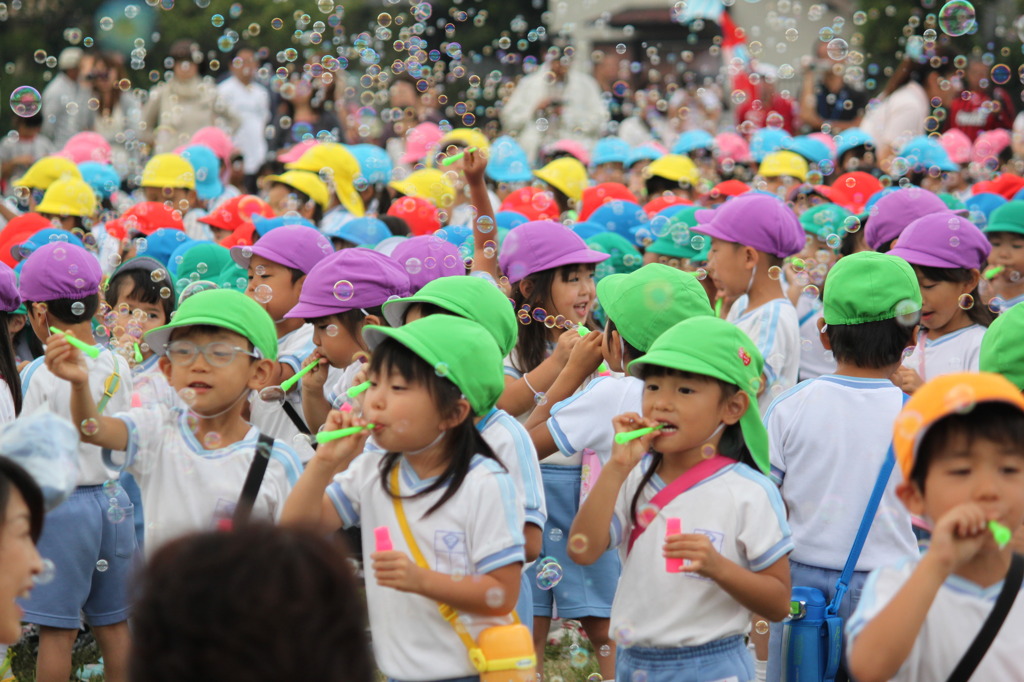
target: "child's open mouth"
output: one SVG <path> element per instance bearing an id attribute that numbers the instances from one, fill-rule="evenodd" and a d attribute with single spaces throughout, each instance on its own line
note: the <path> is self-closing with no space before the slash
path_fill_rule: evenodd
<path id="1" fill-rule="evenodd" d="M 658 431 L 655 432 L 656 435 L 666 435 L 673 434 L 678 432 L 678 427 L 670 422 L 659 420 L 661 427 Z"/>
<path id="2" fill-rule="evenodd" d="M 212 386 L 204 382 L 191 382 L 188 387 L 193 390 L 197 393 L 203 393 L 207 392 L 212 389 Z"/>
<path id="3" fill-rule="evenodd" d="M 589 301 L 584 303 L 579 303 L 573 306 L 573 310 L 577 315 L 581 319 L 586 317 L 589 311 Z"/>

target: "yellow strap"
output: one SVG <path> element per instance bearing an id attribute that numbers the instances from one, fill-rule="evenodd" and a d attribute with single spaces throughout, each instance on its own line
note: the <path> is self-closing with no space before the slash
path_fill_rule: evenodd
<path id="1" fill-rule="evenodd" d="M 110 400 L 120 387 L 121 378 L 117 368 L 115 359 L 115 369 L 107 378 L 105 382 L 103 395 L 97 407 L 98 414 L 102 414 Z"/>

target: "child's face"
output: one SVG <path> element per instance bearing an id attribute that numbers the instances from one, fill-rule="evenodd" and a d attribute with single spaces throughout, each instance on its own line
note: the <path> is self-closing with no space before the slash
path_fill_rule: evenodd
<path id="1" fill-rule="evenodd" d="M 237 406 L 240 411 L 243 401 L 239 399 L 243 394 L 261 387 L 269 377 L 272 363 L 267 360 L 257 360 L 247 354 L 250 345 L 247 339 L 236 333 L 223 329 L 212 332 L 193 330 L 174 334 L 168 348 L 168 354 L 160 357 L 160 367 L 170 384 L 195 413 L 202 415 L 215 415 Z M 222 364 L 232 353 L 233 349 L 243 349 L 234 353 L 234 357 Z M 177 354 L 170 349 L 180 343 L 181 347 Z M 194 352 L 194 358 L 188 363 L 188 351 Z M 218 359 L 214 362 L 206 357 L 207 354 Z M 206 355 L 198 349 L 206 349 Z"/>
<path id="2" fill-rule="evenodd" d="M 748 403 L 745 393 L 739 392 L 723 402 L 722 388 L 715 380 L 703 377 L 685 377 L 673 374 L 645 378 L 642 402 L 644 417 L 666 424 L 654 442 L 654 446 L 659 452 L 678 454 L 698 452 L 708 443 L 716 445 L 721 434 L 715 432 L 720 424 L 733 424 L 742 416 Z"/>
<path id="3" fill-rule="evenodd" d="M 118 342 L 122 344 L 126 343 L 140 342 L 145 333 L 167 323 L 163 307 L 157 303 L 146 303 L 139 298 L 133 289 L 130 293 L 126 295 L 119 291 L 116 300 L 112 302 L 116 317 L 111 330 Z M 120 286 L 122 290 L 129 287 L 132 283 L 128 282 Z"/>
<path id="4" fill-rule="evenodd" d="M 246 290 L 247 295 L 265 308 L 275 322 L 282 320 L 287 312 L 297 304 L 302 285 L 305 279 L 304 275 L 293 283 L 291 270 L 285 266 L 275 263 L 255 254 L 251 259 L 247 270 L 248 286 Z"/>
<path id="5" fill-rule="evenodd" d="M 561 315 L 571 322 L 578 324 L 584 323 L 590 314 L 596 295 L 595 270 L 594 266 L 581 264 L 566 270 L 564 279 L 562 274 L 556 274 L 553 279 L 546 306 L 549 315 Z"/>
<path id="6" fill-rule="evenodd" d="M 371 387 L 367 390 L 363 404 L 364 418 L 375 425 L 374 438 L 378 445 L 388 451 L 399 452 L 411 452 L 428 447 L 441 432 L 457 425 L 457 420 L 443 418 L 436 405 L 435 400 L 425 385 L 410 383 L 397 372 L 370 373 Z"/>
<path id="7" fill-rule="evenodd" d="M 625 184 L 627 179 L 624 165 L 620 162 L 610 162 L 596 166 L 592 175 L 595 183 L 601 183 L 612 182 Z"/>
<path id="8" fill-rule="evenodd" d="M 961 308 L 961 296 L 968 294 L 973 290 L 974 286 L 972 282 L 963 283 L 934 281 L 923 276 L 920 272 L 916 272 L 922 296 L 921 324 L 931 331 L 941 334 L 953 331 L 963 322 L 966 315 L 966 310 Z M 977 305 L 981 305 L 980 301 L 975 303 Z"/>
<path id="9" fill-rule="evenodd" d="M 998 232 L 987 235 L 992 246 L 988 264 L 992 266 L 1003 266 L 1004 270 L 991 280 L 994 287 L 1019 285 L 1024 282 L 1024 235 L 1006 232 Z"/>
<path id="10" fill-rule="evenodd" d="M 183 212 L 187 212 L 191 207 L 197 203 L 194 190 L 182 188 L 164 188 L 148 187 L 144 189 L 146 201 L 162 202 L 163 203 L 170 201 L 173 207 Z"/>
<path id="11" fill-rule="evenodd" d="M 712 237 L 712 245 L 708 255 L 708 266 L 710 274 L 717 289 L 724 292 L 727 297 L 734 297 L 746 293 L 751 283 L 752 265 L 746 257 L 746 250 L 741 245 Z"/>
<path id="12" fill-rule="evenodd" d="M 912 513 L 937 521 L 953 508 L 968 503 L 979 504 L 989 516 L 1012 529 L 1018 529 L 1024 522 L 1024 452 L 1019 446 L 978 438 L 969 443 L 965 434 L 959 433 L 949 440 L 941 450 L 933 454 L 926 474 L 923 491 L 913 482 L 901 486 L 901 498 Z"/>
<path id="13" fill-rule="evenodd" d="M 332 367 L 343 368 L 351 364 L 356 353 L 367 350 L 360 344 L 359 339 L 353 337 L 336 316 L 329 316 L 308 321 L 313 325 L 313 342 L 318 353 L 327 359 Z"/>

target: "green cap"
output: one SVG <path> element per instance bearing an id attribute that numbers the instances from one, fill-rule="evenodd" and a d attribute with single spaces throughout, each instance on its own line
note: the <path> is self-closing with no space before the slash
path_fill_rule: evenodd
<path id="1" fill-rule="evenodd" d="M 980 371 L 998 373 L 1003 375 L 1020 390 L 1024 391 L 1024 345 L 1021 341 L 1024 337 L 1024 305 L 1014 305 L 1004 312 L 989 326 L 983 337 L 980 350 L 979 367 Z"/>
<path id="2" fill-rule="evenodd" d="M 585 240 L 588 247 L 595 251 L 607 254 L 611 257 L 596 265 L 595 276 L 599 281 L 604 277 L 614 274 L 635 272 L 643 264 L 643 257 L 639 250 L 627 239 L 621 235 L 614 232 L 609 231 L 597 234 Z"/>
<path id="3" fill-rule="evenodd" d="M 663 264 L 651 263 L 630 274 L 613 274 L 597 283 L 597 295 L 606 316 L 611 320 L 624 340 L 640 351 L 646 352 L 658 337 L 679 322 L 693 317 L 713 315 L 706 291 L 693 275 Z"/>
<path id="4" fill-rule="evenodd" d="M 937 193 L 937 195 L 943 202 L 951 212 L 963 211 L 967 211 L 966 205 L 959 199 L 952 194 L 947 192 Z"/>
<path id="5" fill-rule="evenodd" d="M 431 280 L 412 296 L 390 300 L 383 304 L 384 317 L 391 327 L 403 326 L 406 312 L 413 304 L 422 303 L 435 305 L 454 315 L 473 320 L 489 331 L 498 345 L 503 356 L 510 354 L 515 346 L 518 336 L 518 325 L 510 300 L 492 283 L 480 277 L 458 275 Z"/>
<path id="6" fill-rule="evenodd" d="M 810 208 L 800 216 L 800 222 L 805 232 L 815 236 L 829 248 L 836 251 L 840 248 L 842 237 L 845 233 L 845 220 L 853 215 L 851 211 L 835 204 L 825 203 Z"/>
<path id="7" fill-rule="evenodd" d="M 649 252 L 674 258 L 687 259 L 693 261 L 706 261 L 711 245 L 711 239 L 701 234 L 691 232 L 691 228 L 696 227 L 698 222 L 694 214 L 703 207 L 695 206 L 684 208 L 675 214 L 669 221 L 669 230 L 645 249 Z"/>
<path id="8" fill-rule="evenodd" d="M 1014 200 L 1006 203 L 993 211 L 989 217 L 986 225 L 983 230 L 985 233 L 1006 232 L 1024 234 L 1024 201 Z"/>
<path id="9" fill-rule="evenodd" d="M 176 287 L 180 290 L 192 282 L 201 280 L 214 282 L 219 284 L 220 274 L 231 266 L 236 266 L 230 255 L 230 251 L 225 247 L 209 242 L 203 242 L 189 248 L 181 257 L 181 261 L 176 264 Z"/>
<path id="10" fill-rule="evenodd" d="M 264 359 L 277 360 L 278 349 L 276 329 L 273 320 L 262 306 L 239 291 L 223 289 L 202 291 L 185 299 L 182 303 L 169 324 L 151 330 L 144 337 L 156 354 L 163 354 L 172 333 L 175 329 L 191 326 L 206 325 L 223 328 L 238 334 L 249 340 Z"/>
<path id="11" fill-rule="evenodd" d="M 899 257 L 873 252 L 859 252 L 840 259 L 828 274 L 824 287 L 823 303 L 825 323 L 831 325 L 843 325 L 860 324 L 914 315 L 922 309 L 922 298 L 916 275 L 911 265 Z"/>
<path id="12" fill-rule="evenodd" d="M 757 391 L 760 386 L 764 363 L 763 357 L 752 340 L 734 324 L 712 316 L 699 316 L 678 323 L 659 337 L 644 356 L 630 363 L 628 369 L 633 376 L 641 377 L 643 365 L 654 365 L 715 378 L 734 385 L 748 394 L 751 403 L 739 422 L 745 443 L 759 469 L 767 475 L 769 471 L 768 437 L 758 409 Z"/>
<path id="13" fill-rule="evenodd" d="M 503 357 L 493 337 L 480 324 L 465 318 L 438 314 L 428 316 L 397 328 L 370 325 L 363 328 L 363 336 L 372 352 L 385 338 L 392 338 L 406 347 L 434 368 L 437 374 L 446 378 L 459 388 L 477 416 L 482 416 L 493 408 L 504 389 Z"/>

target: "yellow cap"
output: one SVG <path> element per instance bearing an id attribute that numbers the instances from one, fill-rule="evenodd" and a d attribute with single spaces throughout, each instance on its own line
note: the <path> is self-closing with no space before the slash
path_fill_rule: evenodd
<path id="1" fill-rule="evenodd" d="M 91 216 L 95 214 L 97 207 L 96 195 L 90 185 L 80 178 L 64 177 L 52 183 L 46 191 L 42 200 L 35 209 L 39 213 L 60 216 Z"/>
<path id="2" fill-rule="evenodd" d="M 279 175 L 270 175 L 265 178 L 265 182 L 277 182 L 286 185 L 306 194 L 326 212 L 329 205 L 329 190 L 327 185 L 316 172 L 296 170 L 289 170 Z"/>
<path id="3" fill-rule="evenodd" d="M 757 173 L 763 177 L 768 178 L 783 176 L 795 177 L 802 182 L 806 180 L 809 170 L 807 161 L 797 153 L 790 151 L 778 151 L 766 155 L 760 165 Z"/>
<path id="4" fill-rule="evenodd" d="M 905 480 L 910 478 L 920 443 L 929 428 L 941 419 L 955 413 L 963 413 L 984 402 L 1001 402 L 1010 404 L 1024 412 L 1024 396 L 1003 376 L 995 373 L 979 372 L 946 374 L 932 379 L 919 388 L 904 406 L 894 425 L 893 446 L 897 462 Z"/>
<path id="5" fill-rule="evenodd" d="M 667 154 L 653 161 L 645 167 L 643 174 L 645 179 L 656 177 L 664 178 L 682 184 L 687 184 L 695 187 L 699 182 L 700 178 L 698 169 L 694 162 L 687 156 L 675 154 Z"/>
<path id="6" fill-rule="evenodd" d="M 534 176 L 561 192 L 571 199 L 578 202 L 582 200 L 583 192 L 588 185 L 588 180 L 585 166 L 577 159 L 570 157 L 561 157 L 550 162 L 540 169 L 534 172 Z"/>
<path id="7" fill-rule="evenodd" d="M 451 144 L 460 144 L 466 146 L 467 148 L 474 147 L 485 153 L 489 152 L 490 147 L 490 143 L 486 136 L 477 129 L 469 128 L 458 128 L 452 130 L 444 135 L 438 145 L 440 150 L 444 151 L 447 146 Z"/>
<path id="8" fill-rule="evenodd" d="M 181 189 L 195 189 L 195 171 L 192 165 L 180 155 L 168 153 L 154 155 L 146 164 L 143 170 L 141 183 L 142 187 Z"/>
<path id="9" fill-rule="evenodd" d="M 22 177 L 12 184 L 16 187 L 25 187 L 44 190 L 57 180 L 64 177 L 82 178 L 80 170 L 70 159 L 58 156 L 46 156 L 33 163 Z"/>
<path id="10" fill-rule="evenodd" d="M 309 171 L 315 173 L 328 169 L 339 201 L 350 214 L 359 217 L 365 215 L 365 207 L 361 198 L 354 186 L 354 181 L 361 173 L 358 161 L 344 145 L 331 142 L 322 142 L 311 147 L 296 161 L 286 164 L 285 168 L 289 170 Z"/>
<path id="11" fill-rule="evenodd" d="M 390 182 L 388 186 L 406 196 L 423 198 L 431 202 L 436 208 L 448 208 L 455 199 L 455 188 L 444 172 L 436 169 L 429 168 L 414 171 L 404 179 Z"/>

